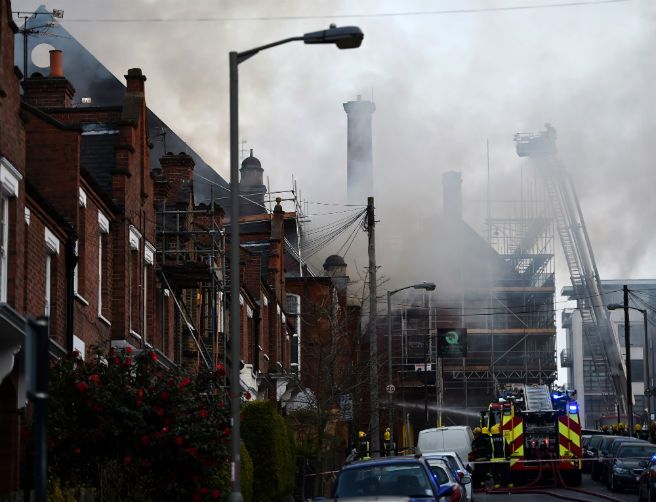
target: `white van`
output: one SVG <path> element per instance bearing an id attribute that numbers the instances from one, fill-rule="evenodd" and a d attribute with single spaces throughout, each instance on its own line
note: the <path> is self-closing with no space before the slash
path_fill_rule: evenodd
<path id="1" fill-rule="evenodd" d="M 461 459 L 466 465 L 469 459 L 469 455 L 472 451 L 473 433 L 469 426 L 450 426 L 427 429 L 420 431 L 418 436 L 417 449 L 420 453 L 427 453 L 443 451 L 453 451 L 457 452 Z"/>

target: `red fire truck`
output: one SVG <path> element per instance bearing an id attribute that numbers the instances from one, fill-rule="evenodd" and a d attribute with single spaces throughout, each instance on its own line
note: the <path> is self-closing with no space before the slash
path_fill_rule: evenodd
<path id="1" fill-rule="evenodd" d="M 505 440 L 506 456 L 509 460 L 510 471 L 514 479 L 525 479 L 517 473 L 533 471 L 537 474 L 556 475 L 557 479 L 570 486 L 579 486 L 581 482 L 582 465 L 581 460 L 581 429 L 575 391 L 552 391 L 545 385 L 508 385 L 498 399 L 490 404 L 487 410 L 481 413 L 481 426 L 491 430 L 494 425 L 498 425 Z"/>

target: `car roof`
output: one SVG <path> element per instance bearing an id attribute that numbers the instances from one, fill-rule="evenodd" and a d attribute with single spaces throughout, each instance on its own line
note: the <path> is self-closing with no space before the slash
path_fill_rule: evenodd
<path id="1" fill-rule="evenodd" d="M 414 464 L 420 463 L 424 464 L 421 456 L 402 456 L 398 456 L 375 458 L 354 461 L 354 462 L 345 465 L 341 468 L 344 470 L 356 467 L 360 467 L 365 465 L 369 466 L 382 465 L 391 465 L 403 463 Z"/>

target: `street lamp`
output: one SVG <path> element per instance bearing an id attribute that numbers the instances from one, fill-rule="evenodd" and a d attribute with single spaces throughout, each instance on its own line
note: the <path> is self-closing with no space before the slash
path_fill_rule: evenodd
<path id="1" fill-rule="evenodd" d="M 392 332 L 391 309 L 391 298 L 394 294 L 407 289 L 422 289 L 428 291 L 434 291 L 436 288 L 436 284 L 429 282 L 424 282 L 412 285 L 393 290 L 387 292 L 387 311 L 388 331 L 387 335 L 388 349 L 388 384 L 387 388 L 388 398 L 388 422 L 390 426 L 390 443 L 393 443 L 394 434 L 392 420 L 392 396 L 393 392 L 392 373 Z"/>
<path id="2" fill-rule="evenodd" d="M 644 360 L 644 393 L 647 399 L 647 405 L 649 421 L 651 421 L 652 408 L 651 404 L 650 374 L 650 370 L 649 359 L 650 355 L 649 351 L 648 328 L 647 310 L 620 304 L 611 304 L 607 306 L 608 310 L 612 310 L 627 309 L 625 312 L 625 337 L 626 355 L 627 377 L 627 407 L 629 418 L 629 428 L 633 429 L 633 419 L 631 379 L 630 352 L 630 323 L 628 317 L 628 309 L 637 310 L 643 314 L 644 326 L 644 346 L 643 351 L 645 355 Z M 628 431 L 631 435 L 632 430 Z"/>
<path id="3" fill-rule="evenodd" d="M 238 153 L 238 65 L 263 50 L 294 41 L 302 41 L 307 44 L 334 44 L 341 49 L 359 48 L 364 36 L 360 28 L 354 26 L 338 27 L 332 25 L 326 30 L 311 32 L 300 36 L 288 38 L 242 52 L 230 51 L 229 56 L 230 105 L 230 157 L 231 225 L 230 229 L 231 247 L 230 259 L 231 307 L 230 311 L 231 321 L 231 418 L 232 432 L 231 443 L 232 465 L 232 489 L 228 502 L 244 502 L 240 489 L 240 381 L 240 305 L 239 301 L 240 287 L 240 271 L 239 184 Z"/>

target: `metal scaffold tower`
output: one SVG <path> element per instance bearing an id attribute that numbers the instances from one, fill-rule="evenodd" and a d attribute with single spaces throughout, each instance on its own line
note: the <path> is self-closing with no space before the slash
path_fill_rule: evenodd
<path id="1" fill-rule="evenodd" d="M 173 300 L 175 307 L 176 338 L 175 343 L 176 362 L 195 363 L 213 367 L 219 362 L 226 363 L 225 310 L 226 295 L 225 250 L 225 233 L 217 218 L 218 207 L 212 202 L 208 205 L 185 207 L 163 203 L 157 211 L 158 235 L 159 273 Z"/>
<path id="2" fill-rule="evenodd" d="M 611 329 L 605 304 L 603 291 L 593 252 L 574 185 L 565 167 L 556 154 L 556 130 L 546 123 L 546 130 L 538 133 L 517 133 L 514 137 L 517 153 L 521 157 L 529 157 L 542 177 L 552 207 L 558 233 L 569 269 L 571 282 L 582 319 L 584 336 L 588 351 L 588 357 L 592 360 L 595 376 L 598 380 L 596 392 L 611 412 L 616 404 L 621 406 L 626 413 L 626 370 L 621 355 L 620 343 L 617 334 Z"/>

